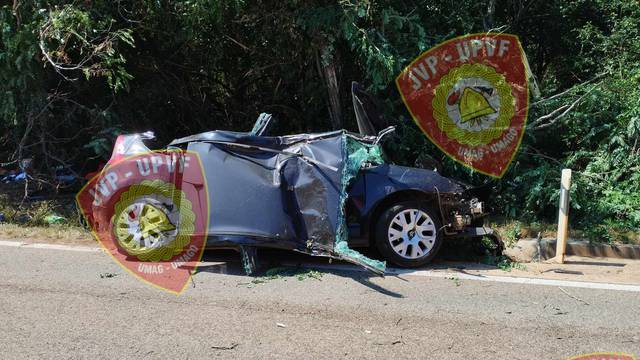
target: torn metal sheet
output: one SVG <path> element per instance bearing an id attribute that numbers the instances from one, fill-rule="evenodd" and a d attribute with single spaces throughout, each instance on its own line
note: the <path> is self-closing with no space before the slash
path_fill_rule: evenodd
<path id="1" fill-rule="evenodd" d="M 329 132 L 321 134 L 268 137 L 223 131 L 214 131 L 173 141 L 171 146 L 180 146 L 199 154 L 204 169 L 210 196 L 210 225 L 207 246 L 238 245 L 268 246 L 294 250 L 314 255 L 328 256 L 357 263 L 379 273 L 384 273 L 385 263 L 369 259 L 348 248 L 346 241 L 348 234 L 343 210 L 347 195 L 347 188 L 365 162 L 379 164 L 383 163 L 379 147 L 374 144 L 376 138 L 359 136 L 342 131 Z"/>

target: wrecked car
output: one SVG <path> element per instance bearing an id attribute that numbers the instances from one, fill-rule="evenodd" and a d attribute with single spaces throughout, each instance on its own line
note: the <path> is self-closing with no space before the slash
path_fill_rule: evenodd
<path id="1" fill-rule="evenodd" d="M 473 196 L 471 189 L 432 170 L 400 166 L 389 162 L 382 145 L 394 128 L 387 125 L 375 101 L 355 82 L 352 89 L 354 107 L 359 133 L 343 130 L 312 134 L 269 136 L 274 121 L 269 114 L 261 114 L 250 132 L 238 132 L 215 130 L 174 140 L 166 148 L 172 151 L 196 153 L 200 159 L 206 181 L 206 190 L 199 184 L 192 184 L 208 194 L 208 227 L 205 231 L 206 248 L 233 248 L 242 251 L 245 268 L 255 266 L 255 248 L 279 248 L 349 261 L 363 266 L 377 273 L 384 273 L 385 262 L 367 258 L 352 248 L 375 246 L 385 260 L 403 267 L 419 267 L 431 261 L 447 238 L 459 236 L 483 236 L 491 232 L 481 225 L 485 212 L 483 203 Z M 152 215 L 168 224 L 163 227 L 156 227 L 156 231 L 127 236 L 117 244 L 125 251 L 133 245 L 139 253 L 153 248 L 159 238 L 175 236 L 181 217 L 171 215 L 173 205 L 160 201 L 143 199 L 144 214 L 122 208 L 115 214 L 104 209 L 111 206 L 109 200 L 96 205 L 93 215 L 107 228 L 124 217 L 127 225 L 139 230 L 154 219 L 144 219 Z M 152 134 L 119 135 L 109 166 L 133 155 L 150 151 L 144 143 Z M 194 203 L 193 208 L 205 207 Z"/>

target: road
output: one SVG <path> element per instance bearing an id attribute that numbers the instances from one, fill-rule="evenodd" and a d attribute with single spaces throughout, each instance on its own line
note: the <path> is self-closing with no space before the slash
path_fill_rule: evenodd
<path id="1" fill-rule="evenodd" d="M 62 359 L 103 358 L 115 359 L 142 358 L 206 359 L 215 358 L 315 358 L 526 359 L 563 359 L 577 354 L 601 351 L 614 351 L 640 354 L 640 293 L 636 292 L 504 283 L 403 275 L 379 278 L 360 271 L 324 270 L 320 279 L 288 277 L 260 281 L 241 275 L 237 254 L 207 253 L 206 262 L 187 291 L 180 296 L 162 292 L 133 278 L 103 253 L 95 251 L 74 251 L 12 247 L 0 247 L 0 354 L 5 359 L 54 358 Z"/>

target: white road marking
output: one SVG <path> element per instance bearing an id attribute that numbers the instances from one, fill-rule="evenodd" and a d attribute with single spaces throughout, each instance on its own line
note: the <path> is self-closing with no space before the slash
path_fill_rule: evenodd
<path id="1" fill-rule="evenodd" d="M 492 275 L 474 274 L 436 270 L 416 270 L 397 268 L 386 268 L 386 275 L 402 275 L 439 278 L 478 281 L 494 282 L 518 284 L 544 285 L 549 286 L 568 287 L 623 291 L 640 292 L 640 285 L 636 285 L 605 283 L 590 282 L 563 280 L 546 279 L 522 277 L 496 276 Z M 318 269 L 369 272 L 366 269 L 352 265 L 332 264 L 334 265 L 312 264 L 301 264 L 302 267 Z"/>
<path id="2" fill-rule="evenodd" d="M 395 268 L 387 268 L 387 275 L 401 275 L 464 280 L 493 282 L 532 285 L 538 285 L 581 288 L 594 289 L 623 291 L 640 292 L 640 285 L 636 285 L 605 283 L 562 280 L 547 279 L 520 277 L 498 276 L 436 270 L 418 270 Z M 62 250 L 84 252 L 102 252 L 103 250 L 97 247 L 59 245 L 59 244 L 28 243 L 13 241 L 0 241 L 0 246 L 40 249 Z M 354 265 L 340 264 L 335 264 L 327 265 L 323 264 L 303 263 L 302 267 L 318 269 L 363 272 L 368 272 L 368 270 Z M 285 265 L 299 265 L 291 263 L 285 263 Z"/>
<path id="3" fill-rule="evenodd" d="M 73 246 L 57 244 L 33 243 L 28 243 L 12 241 L 0 241 L 0 246 L 16 247 L 25 248 L 40 249 L 63 250 L 67 251 L 88 252 L 101 252 L 103 249 L 95 247 L 79 246 Z"/>
<path id="4" fill-rule="evenodd" d="M 26 243 L 11 241 L 2 241 L 1 240 L 0 245 L 4 246 L 15 247 L 23 246 Z"/>

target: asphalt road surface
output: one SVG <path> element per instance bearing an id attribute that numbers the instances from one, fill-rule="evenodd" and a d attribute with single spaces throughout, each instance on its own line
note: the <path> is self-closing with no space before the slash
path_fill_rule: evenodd
<path id="1" fill-rule="evenodd" d="M 208 262 L 194 278 L 194 283 L 180 296 L 171 295 L 143 283 L 129 275 L 103 253 L 11 247 L 0 247 L 0 359 L 45 358 L 74 359 L 80 358 L 139 359 L 151 358 L 195 359 L 206 358 L 314 358 L 527 359 L 562 359 L 584 353 L 612 351 L 640 354 L 640 293 L 636 292 L 503 283 L 413 276 L 370 277 L 366 272 L 325 270 L 319 279 L 287 277 L 261 281 L 240 274 L 238 256 L 231 253 L 208 253 Z"/>

